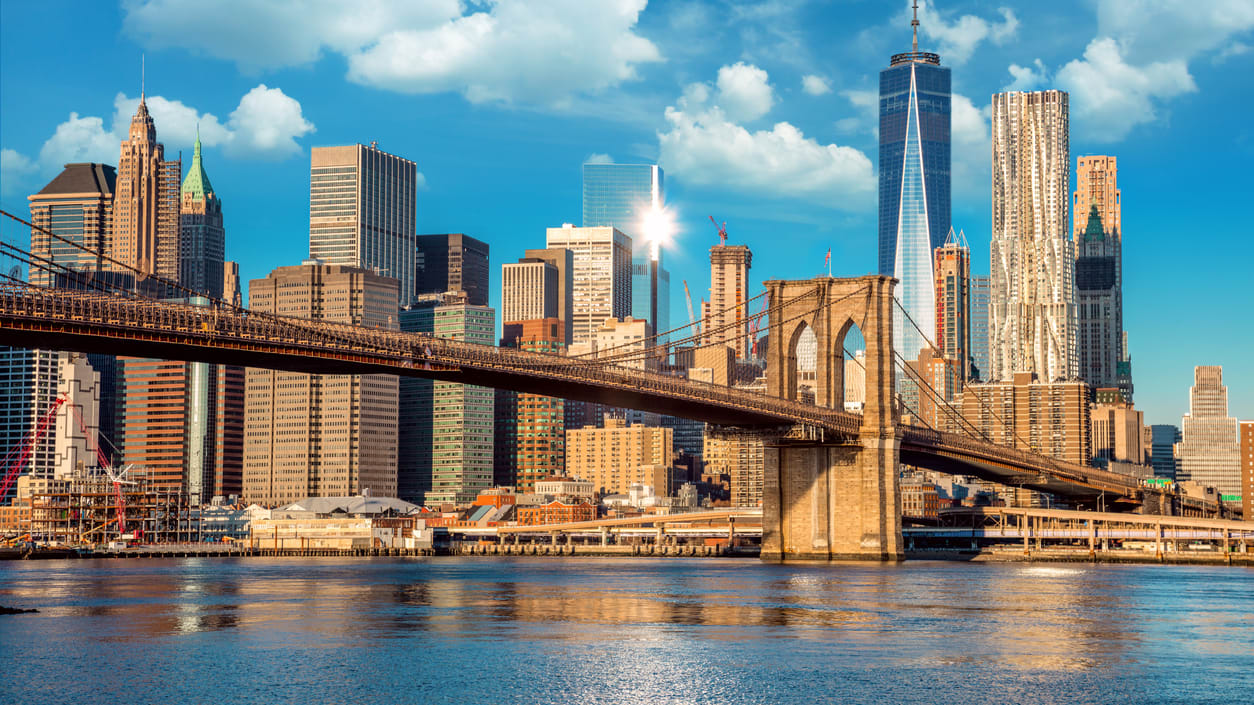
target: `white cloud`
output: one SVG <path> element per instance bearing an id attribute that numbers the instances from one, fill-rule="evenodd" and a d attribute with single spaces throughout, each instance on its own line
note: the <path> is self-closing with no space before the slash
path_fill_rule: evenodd
<path id="1" fill-rule="evenodd" d="M 1247 0 L 1140 0 L 1097 0 L 1098 34 L 1087 46 L 1083 56 L 1060 67 L 1051 82 L 1070 93 L 1071 121 L 1077 135 L 1096 141 L 1119 141 L 1136 126 L 1158 120 L 1160 107 L 1168 100 L 1198 90 L 1188 64 L 1208 51 L 1213 64 L 1250 51 L 1248 45 L 1233 38 L 1254 28 L 1254 4 Z M 1007 90 L 1029 90 L 1050 84 L 1047 69 L 1038 59 L 1032 67 L 1009 66 L 1013 79 Z"/>
<path id="2" fill-rule="evenodd" d="M 817 75 L 805 75 L 802 79 L 802 87 L 805 93 L 814 96 L 818 96 L 830 93 L 831 89 L 830 85 L 827 79 Z"/>
<path id="3" fill-rule="evenodd" d="M 1040 58 L 1034 60 L 1033 65 L 1027 67 L 1011 64 L 1008 70 L 1014 79 L 1002 89 L 1006 91 L 1032 91 L 1048 84 L 1049 80 L 1048 71 Z"/>
<path id="4" fill-rule="evenodd" d="M 301 151 L 296 139 L 314 130 L 314 125 L 303 118 L 301 104 L 278 89 L 259 84 L 244 96 L 225 124 L 211 113 L 199 111 L 178 101 L 158 96 L 146 96 L 146 103 L 156 126 L 158 140 L 167 147 L 167 156 L 192 146 L 198 125 L 202 142 L 209 147 L 220 146 L 229 156 L 256 159 L 283 159 Z M 32 160 L 11 149 L 4 150 L 6 166 L 3 187 L 6 192 L 24 185 L 23 177 L 32 176 L 51 177 L 67 163 L 82 162 L 117 163 L 121 142 L 126 139 L 130 123 L 140 100 L 119 93 L 115 96 L 110 128 L 106 130 L 104 118 L 71 112 L 67 120 L 59 124 L 42 146 L 37 160 Z"/>
<path id="5" fill-rule="evenodd" d="M 991 147 L 989 125 L 989 107 L 977 108 L 968 96 L 955 93 L 951 96 L 951 181 L 954 193 L 967 200 L 987 196 L 989 180 Z"/>
<path id="6" fill-rule="evenodd" d="M 920 26 L 923 35 L 939 41 L 938 53 L 951 65 L 962 65 L 970 58 L 981 43 L 987 39 L 1000 46 L 1014 37 L 1019 23 L 1013 11 L 1005 7 L 997 8 L 1001 16 L 1001 21 L 992 21 L 973 15 L 964 15 L 950 21 L 928 2 L 919 6 Z"/>
<path id="7" fill-rule="evenodd" d="M 377 41 L 348 55 L 350 81 L 404 93 L 461 92 L 471 103 L 498 101 L 562 106 L 575 93 L 597 93 L 617 84 L 637 78 L 636 65 L 662 60 L 655 44 L 632 32 L 645 0 L 617 0 L 595 4 L 582 0 L 502 0 L 488 5 L 488 11 L 458 16 L 432 26 L 395 29 L 379 37 Z"/>
<path id="8" fill-rule="evenodd" d="M 615 163 L 613 159 L 609 154 L 601 153 L 593 153 L 587 157 L 584 161 L 585 164 L 611 164 Z"/>
<path id="9" fill-rule="evenodd" d="M 55 171 L 67 163 L 78 162 L 93 162 L 116 163 L 120 149 L 120 143 L 125 136 L 125 128 L 120 137 L 116 129 L 116 122 L 114 132 L 106 132 L 103 127 L 103 120 L 98 117 L 81 117 L 72 111 L 68 120 L 58 125 L 53 134 L 43 145 L 40 151 L 39 162 L 42 171 Z"/>
<path id="10" fill-rule="evenodd" d="M 179 48 L 233 62 L 247 72 L 309 64 L 319 59 L 325 50 L 348 55 L 376 41 L 385 34 L 399 29 L 435 27 L 461 16 L 460 0 L 424 0 L 420 2 L 396 2 L 392 0 L 274 0 L 263 2 L 252 0 L 217 0 L 213 2 L 186 2 L 182 0 L 127 0 L 124 4 L 124 30 L 150 49 Z"/>
<path id="11" fill-rule="evenodd" d="M 465 3 L 454 0 L 431 0 L 420 2 L 313 0 L 308 2 L 232 0 L 210 3 L 188 3 L 177 0 L 132 0 L 126 5 L 125 30 L 149 48 L 181 48 L 236 62 L 246 72 L 312 63 L 329 51 L 347 59 L 350 81 L 401 93 L 459 92 L 473 103 L 500 101 L 563 107 L 578 94 L 594 94 L 637 77 L 637 66 L 662 60 L 656 45 L 633 30 L 647 0 L 487 0 Z"/>
<path id="12" fill-rule="evenodd" d="M 837 128 L 845 132 L 866 132 L 873 135 L 878 136 L 879 115 L 879 100 L 877 90 L 847 90 L 840 93 L 856 108 L 857 116 L 844 118 L 836 122 Z"/>
<path id="13" fill-rule="evenodd" d="M 191 145 L 194 141 L 198 125 L 203 144 L 214 147 L 229 141 L 232 136 L 229 129 L 220 123 L 219 119 L 211 113 L 202 113 L 178 100 L 173 100 L 160 96 L 145 97 L 145 102 L 156 126 L 159 141 L 172 145 Z M 129 97 L 119 92 L 115 97 L 111 133 L 117 138 L 112 148 L 113 154 L 107 161 L 111 162 L 117 159 L 118 146 L 116 142 L 125 139 L 129 124 L 138 107 L 140 97 Z"/>
<path id="14" fill-rule="evenodd" d="M 773 88 L 770 84 L 767 72 L 753 65 L 739 62 L 733 65 L 720 67 L 717 79 L 718 103 L 732 120 L 739 122 L 746 122 L 758 119 L 768 113 L 774 102 Z"/>
<path id="15" fill-rule="evenodd" d="M 0 193 L 6 194 L 11 193 L 18 193 L 27 176 L 35 172 L 37 168 L 36 163 L 29 158 L 15 150 L 7 149 L 0 149 Z"/>
<path id="16" fill-rule="evenodd" d="M 984 113 L 981 109 L 976 108 L 971 99 L 963 95 L 953 94 L 951 98 L 951 142 L 957 146 L 988 145 L 990 140 L 988 122 Z"/>
<path id="17" fill-rule="evenodd" d="M 870 160 L 859 150 L 834 144 L 821 144 L 788 122 L 778 122 L 769 130 L 750 131 L 736 122 L 718 105 L 706 105 L 710 92 L 696 84 L 688 87 L 676 106 L 669 106 L 664 113 L 669 124 L 667 132 L 659 132 L 659 162 L 673 175 L 695 185 L 720 186 L 739 192 L 810 201 L 838 208 L 860 208 L 866 206 L 874 192 L 874 175 Z"/>
<path id="18" fill-rule="evenodd" d="M 1198 90 L 1183 58 L 1134 66 L 1125 61 L 1120 45 L 1112 38 L 1097 38 L 1089 44 L 1082 59 L 1073 60 L 1059 69 L 1056 80 L 1059 86 L 1071 94 L 1071 113 L 1080 132 L 1094 141 L 1118 141 L 1137 125 L 1152 122 L 1157 118 L 1156 105 L 1160 101 Z"/>
<path id="19" fill-rule="evenodd" d="M 304 119 L 300 103 L 277 88 L 269 88 L 264 84 L 259 84 L 242 98 L 238 107 L 231 113 L 228 128 L 229 139 L 226 146 L 228 152 L 243 156 L 253 155 L 265 158 L 279 159 L 300 153 L 300 148 L 295 139 L 315 130 L 313 124 Z"/>
<path id="20" fill-rule="evenodd" d="M 1097 9 L 1098 37 L 1110 37 L 1118 42 L 1127 61 L 1134 63 L 1191 59 L 1201 53 L 1225 46 L 1231 36 L 1254 29 L 1254 4 L 1247 0 L 1144 0 L 1137 2 L 1122 0 L 1099 0 Z"/>
<path id="21" fill-rule="evenodd" d="M 1235 42 L 1225 47 L 1220 51 L 1216 53 L 1212 60 L 1212 63 L 1221 63 L 1230 58 L 1246 55 L 1254 48 L 1242 42 Z"/>
<path id="22" fill-rule="evenodd" d="M 423 172 L 416 172 L 416 188 L 420 191 L 429 191 L 429 183 Z"/>

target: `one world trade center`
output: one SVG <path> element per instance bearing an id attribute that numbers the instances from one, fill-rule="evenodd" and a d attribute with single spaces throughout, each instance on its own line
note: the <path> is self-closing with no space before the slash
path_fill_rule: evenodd
<path id="1" fill-rule="evenodd" d="M 890 66 L 880 72 L 879 111 L 879 274 L 897 277 L 896 299 L 911 321 L 900 310 L 894 311 L 894 347 L 906 360 L 915 360 L 928 341 L 936 341 L 935 285 L 933 271 L 933 251 L 944 243 L 950 224 L 950 172 L 951 92 L 950 69 L 940 66 L 940 55 L 918 51 L 918 18 L 915 10 L 913 51 L 891 56 Z"/>

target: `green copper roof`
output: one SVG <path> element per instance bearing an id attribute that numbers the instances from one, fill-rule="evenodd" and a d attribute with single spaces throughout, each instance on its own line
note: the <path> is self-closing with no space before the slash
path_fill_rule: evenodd
<path id="1" fill-rule="evenodd" d="M 192 163 L 182 184 L 181 195 L 191 193 L 196 200 L 204 200 L 208 194 L 213 193 L 213 189 L 202 165 L 201 152 L 201 142 L 198 131 L 194 147 L 194 153 Z"/>
<path id="2" fill-rule="evenodd" d="M 1105 235 L 1098 209 L 1097 204 L 1093 203 L 1090 210 L 1089 217 L 1084 237 L 1085 241 L 1100 241 L 1104 240 Z M 197 158 L 195 164 L 199 163 Z"/>

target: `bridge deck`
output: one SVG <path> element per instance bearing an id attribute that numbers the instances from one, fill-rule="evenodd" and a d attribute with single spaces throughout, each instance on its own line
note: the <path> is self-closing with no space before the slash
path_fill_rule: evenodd
<path id="1" fill-rule="evenodd" d="M 678 377 L 580 359 L 456 341 L 430 335 L 276 316 L 229 307 L 182 304 L 127 296 L 18 285 L 0 285 L 0 339 L 4 344 L 330 374 L 388 374 L 452 381 L 651 411 L 728 426 L 762 429 L 800 424 L 822 429 L 824 439 L 836 443 L 856 440 L 863 420 L 856 414 Z M 1090 503 L 1103 496 L 1137 502 L 1159 490 L 1143 486 L 1136 478 L 1068 464 L 1031 452 L 928 429 L 901 426 L 902 462 L 918 466 L 971 475 Z M 1214 507 L 1199 506 L 1197 512 L 1214 511 Z"/>

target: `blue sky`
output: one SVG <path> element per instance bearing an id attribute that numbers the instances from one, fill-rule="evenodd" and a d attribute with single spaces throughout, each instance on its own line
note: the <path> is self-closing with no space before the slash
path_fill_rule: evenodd
<path id="1" fill-rule="evenodd" d="M 730 241 L 754 248 L 753 279 L 810 277 L 824 272 L 824 253 L 831 247 L 835 275 L 861 275 L 876 268 L 876 92 L 878 71 L 910 43 L 908 1 L 671 2 L 562 0 L 296 2 L 129 0 L 118 5 L 51 1 L 0 4 L 0 201 L 6 210 L 26 212 L 25 200 L 70 161 L 117 162 L 118 145 L 140 91 L 140 56 L 146 54 L 148 103 L 167 153 L 189 155 L 199 120 L 208 174 L 225 205 L 228 257 L 239 261 L 246 280 L 307 256 L 309 147 L 377 140 L 381 148 L 417 161 L 425 183 L 419 194 L 419 232 L 464 232 L 491 243 L 495 288 L 500 265 L 543 243 L 545 228 L 580 219 L 580 164 L 589 159 L 662 163 L 679 229 L 671 252 L 673 322 L 686 320 L 681 280 L 699 297 L 709 285 L 706 251 L 718 237 L 707 215 L 728 223 Z M 1119 158 L 1124 228 L 1125 321 L 1133 357 L 1137 404 L 1149 423 L 1177 423 L 1187 409 L 1193 364 L 1223 364 L 1233 415 L 1254 419 L 1254 266 L 1246 165 L 1254 158 L 1253 91 L 1254 4 L 1248 0 L 1088 0 L 1001 4 L 948 0 L 922 3 L 921 49 L 938 51 L 954 73 L 953 223 L 966 231 L 976 271 L 987 272 L 990 213 L 988 106 L 990 94 L 1005 89 L 1059 88 L 1070 91 L 1072 168 L 1078 154 L 1114 154 Z"/>

